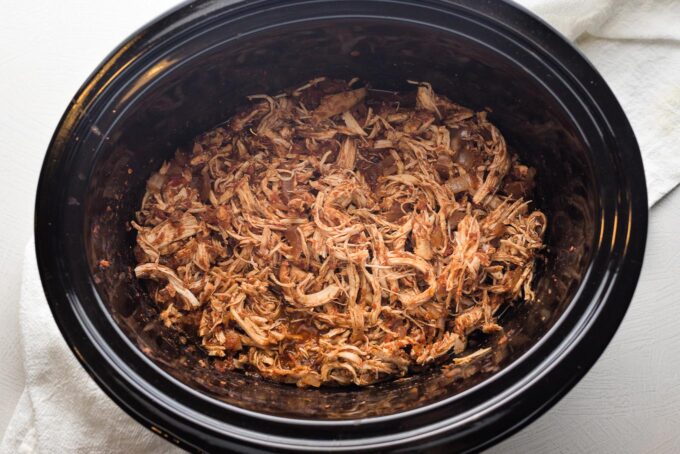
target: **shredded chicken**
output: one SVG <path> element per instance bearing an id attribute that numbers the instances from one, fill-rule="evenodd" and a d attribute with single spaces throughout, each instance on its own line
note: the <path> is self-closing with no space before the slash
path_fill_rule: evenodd
<path id="1" fill-rule="evenodd" d="M 367 384 L 402 376 L 429 364 L 463 364 L 486 354 L 490 348 L 471 348 L 467 338 L 474 330 L 487 335 L 503 331 L 496 316 L 502 306 L 535 298 L 532 288 L 537 253 L 542 249 L 547 220 L 542 212 L 531 208 L 529 199 L 535 172 L 510 153 L 500 132 L 488 121 L 486 112 L 476 113 L 437 95 L 429 84 L 415 82 L 415 94 L 401 95 L 352 87 L 344 82 L 319 78 L 279 96 L 252 95 L 253 105 L 239 112 L 225 124 L 198 137 L 190 151 L 179 152 L 150 177 L 140 210 L 131 225 L 137 230 L 136 277 L 148 280 L 162 322 L 198 339 L 208 357 L 219 358 L 220 369 L 244 369 L 278 381 L 305 386 Z"/>

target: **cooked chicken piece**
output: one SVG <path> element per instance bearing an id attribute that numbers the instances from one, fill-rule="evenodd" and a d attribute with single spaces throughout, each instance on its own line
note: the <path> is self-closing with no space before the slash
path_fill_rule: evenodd
<path id="1" fill-rule="evenodd" d="M 414 253 L 425 260 L 431 260 L 433 256 L 432 244 L 433 224 L 433 220 L 423 212 L 422 212 L 415 216 L 413 224 L 412 235 L 414 246 Z"/>
<path id="2" fill-rule="evenodd" d="M 196 218 L 191 214 L 185 211 L 179 220 L 168 219 L 158 224 L 151 228 L 147 227 L 140 227 L 137 238 L 137 242 L 152 260 L 158 260 L 161 254 L 167 253 L 172 244 L 193 236 L 198 232 L 200 228 Z"/>
<path id="3" fill-rule="evenodd" d="M 441 339 L 425 347 L 415 360 L 419 364 L 423 364 L 431 362 L 453 350 L 457 354 L 461 353 L 465 348 L 466 343 L 464 338 L 455 333 L 446 332 Z"/>
<path id="4" fill-rule="evenodd" d="M 345 111 L 342 115 L 343 119 L 348 131 L 352 134 L 362 136 L 366 136 L 367 134 L 354 117 L 349 111 Z"/>
<path id="5" fill-rule="evenodd" d="M 349 110 L 361 102 L 367 95 L 367 88 L 361 88 L 359 89 L 342 92 L 325 96 L 321 99 L 320 105 L 313 111 L 312 116 L 316 122 L 322 121 L 333 117 Z"/>
<path id="6" fill-rule="evenodd" d="M 411 254 L 403 252 L 389 252 L 387 255 L 387 264 L 393 266 L 399 266 L 410 267 L 415 269 L 424 275 L 424 279 L 428 286 L 426 290 L 422 292 L 414 294 L 410 292 L 405 292 L 398 297 L 403 304 L 407 306 L 414 306 L 423 303 L 432 299 L 436 292 L 437 288 L 436 279 L 433 272 L 432 267 L 428 262 L 416 256 L 411 256 Z"/>
<path id="7" fill-rule="evenodd" d="M 494 145 L 491 151 L 493 159 L 488 168 L 487 176 L 482 184 L 476 192 L 473 198 L 474 203 L 479 204 L 488 196 L 494 194 L 499 188 L 501 181 L 510 169 L 511 162 L 507 152 L 505 141 L 498 130 L 493 125 L 489 125 L 489 127 Z"/>
<path id="8" fill-rule="evenodd" d="M 314 307 L 321 306 L 334 300 L 335 298 L 341 290 L 339 286 L 331 284 L 320 291 L 312 294 L 304 294 L 297 286 L 294 291 L 295 298 L 295 302 L 307 307 Z"/>
<path id="9" fill-rule="evenodd" d="M 201 306 L 201 304 L 193 293 L 187 289 L 173 270 L 165 266 L 154 263 L 149 263 L 145 264 L 139 265 L 134 269 L 136 278 L 142 278 L 158 280 L 166 280 L 173 288 L 179 298 L 186 303 L 189 308 L 197 308 Z"/>
<path id="10" fill-rule="evenodd" d="M 345 169 L 352 170 L 354 169 L 356 157 L 356 147 L 352 139 L 346 138 L 341 147 L 340 152 L 338 156 L 336 161 L 336 165 Z"/>
<path id="11" fill-rule="evenodd" d="M 438 118 L 441 118 L 441 114 L 438 109 L 436 103 L 436 97 L 432 88 L 429 83 L 421 83 L 417 89 L 417 95 L 416 97 L 417 107 L 436 113 Z"/>

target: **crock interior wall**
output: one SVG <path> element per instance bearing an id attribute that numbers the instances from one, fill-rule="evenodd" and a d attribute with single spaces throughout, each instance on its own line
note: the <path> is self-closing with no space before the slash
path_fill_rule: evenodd
<path id="1" fill-rule="evenodd" d="M 368 22 L 332 25 L 319 23 L 260 32 L 247 38 L 216 45 L 211 51 L 196 55 L 180 47 L 140 73 L 96 126 L 105 135 L 90 182 L 89 196 L 85 203 L 86 217 L 85 236 L 91 269 L 98 292 L 123 330 L 166 371 L 187 384 L 234 405 L 271 414 L 304 417 L 349 418 L 388 414 L 413 408 L 448 397 L 484 379 L 500 367 L 509 364 L 546 332 L 567 304 L 590 259 L 595 199 L 591 166 L 585 146 L 571 120 L 565 116 L 556 100 L 544 87 L 509 60 L 469 40 L 427 29 Z M 274 93 L 320 75 L 348 79 L 355 76 L 379 89 L 412 90 L 406 79 L 429 81 L 438 92 L 474 109 L 490 108 L 489 119 L 496 124 L 523 161 L 537 168 L 535 204 L 546 212 L 550 221 L 544 264 L 536 282 L 540 303 L 508 310 L 502 322 L 511 334 L 509 345 L 488 361 L 447 374 L 434 370 L 403 380 L 362 389 L 298 389 L 231 372 L 221 376 L 211 375 L 182 353 L 184 346 L 154 320 L 153 304 L 132 274 L 134 234 L 128 224 L 141 202 L 146 180 L 180 146 L 187 146 L 195 135 L 222 122 L 239 106 L 247 103 L 247 94 Z M 104 271 L 97 266 L 100 259 L 108 259 L 112 265 Z M 455 378 L 471 375 L 464 382 Z"/>

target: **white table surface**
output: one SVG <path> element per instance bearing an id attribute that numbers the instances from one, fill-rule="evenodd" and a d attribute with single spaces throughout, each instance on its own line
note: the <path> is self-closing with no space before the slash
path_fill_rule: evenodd
<path id="1" fill-rule="evenodd" d="M 75 0 L 16 2 L 0 0 L 0 167 L 0 180 L 4 188 L 0 196 L 0 365 L 0 437 L 4 431 L 24 385 L 17 322 L 22 253 L 32 233 L 33 204 L 40 165 L 53 130 L 73 94 L 105 55 L 127 36 L 175 3 L 171 0 L 118 0 L 114 2 Z M 651 210 L 647 249 L 642 275 L 632 304 L 621 327 L 600 360 L 580 383 L 554 407 L 528 427 L 489 451 L 495 453 L 554 453 L 609 452 L 615 453 L 680 452 L 680 305 L 680 191 L 674 191 Z"/>

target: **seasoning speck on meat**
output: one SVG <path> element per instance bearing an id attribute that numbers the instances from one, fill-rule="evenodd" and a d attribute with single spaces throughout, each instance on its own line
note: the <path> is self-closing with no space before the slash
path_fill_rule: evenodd
<path id="1" fill-rule="evenodd" d="M 542 249 L 547 220 L 543 213 L 531 207 L 529 198 L 535 172 L 510 152 L 500 131 L 488 121 L 486 112 L 474 112 L 437 94 L 429 83 L 408 81 L 416 88 L 412 94 L 393 95 L 356 83 L 318 78 L 278 96 L 251 95 L 252 106 L 236 113 L 227 123 L 197 137 L 189 152 L 180 151 L 149 178 L 142 204 L 132 225 L 137 231 L 135 276 L 147 280 L 162 323 L 197 339 L 219 373 L 227 368 L 253 371 L 269 379 L 301 386 L 366 385 L 397 377 L 431 364 L 464 364 L 486 354 L 491 349 L 469 347 L 468 336 L 475 331 L 488 334 L 503 331 L 495 316 L 502 305 L 515 301 L 533 301 L 532 285 L 536 255 Z"/>

